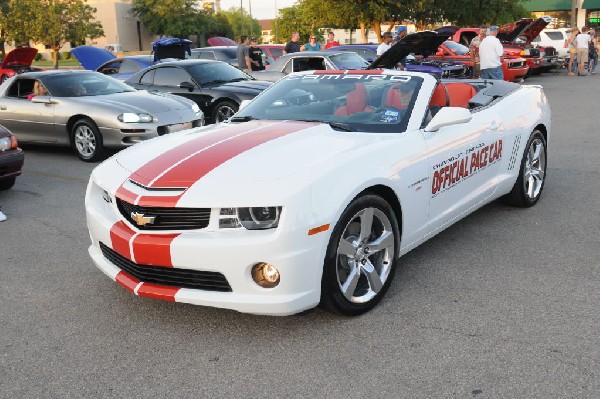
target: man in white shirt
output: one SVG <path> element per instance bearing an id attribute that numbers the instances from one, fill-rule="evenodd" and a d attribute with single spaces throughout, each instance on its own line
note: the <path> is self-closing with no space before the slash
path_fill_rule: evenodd
<path id="1" fill-rule="evenodd" d="M 393 39 L 392 33 L 390 32 L 384 32 L 382 36 L 383 40 L 381 44 L 378 46 L 376 55 L 378 56 L 382 55 L 385 52 L 391 47 L 391 43 Z"/>
<path id="2" fill-rule="evenodd" d="M 588 34 L 589 28 L 584 26 L 581 30 L 581 33 L 575 37 L 576 49 L 576 53 L 578 65 L 578 75 L 584 75 L 584 67 L 588 60 L 589 50 L 589 46 L 591 39 L 590 35 Z"/>
<path id="3" fill-rule="evenodd" d="M 479 48 L 479 52 L 481 75 L 480 75 L 482 79 L 490 79 L 503 80 L 502 62 L 502 58 L 504 50 L 502 45 L 496 36 L 498 31 L 498 26 L 491 26 L 487 35 L 481 42 Z"/>

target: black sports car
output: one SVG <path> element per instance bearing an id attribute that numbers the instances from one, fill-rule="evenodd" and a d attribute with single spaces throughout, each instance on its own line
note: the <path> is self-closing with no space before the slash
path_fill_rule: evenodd
<path id="1" fill-rule="evenodd" d="M 241 102 L 253 98 L 272 84 L 271 82 L 258 81 L 240 70 L 224 62 L 207 60 L 189 59 L 177 61 L 163 62 L 140 71 L 125 81 L 125 83 L 137 89 L 153 92 L 163 92 L 182 96 L 195 101 L 204 113 L 207 123 L 216 123 L 226 120 L 237 111 Z"/>

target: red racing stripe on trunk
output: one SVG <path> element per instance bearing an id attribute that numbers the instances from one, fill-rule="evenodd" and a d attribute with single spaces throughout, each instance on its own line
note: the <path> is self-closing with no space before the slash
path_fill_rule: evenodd
<path id="1" fill-rule="evenodd" d="M 122 221 L 120 221 L 111 226 L 110 234 L 112 249 L 119 254 L 131 260 L 131 254 L 129 242 L 135 233 L 133 230 Z"/>
<path id="2" fill-rule="evenodd" d="M 179 288 L 165 286 L 149 283 L 143 283 L 137 291 L 137 295 L 151 298 L 174 302 L 175 300 L 175 295 L 179 290 Z"/>
<path id="3" fill-rule="evenodd" d="M 117 275 L 115 279 L 116 283 L 131 292 L 134 292 L 135 289 L 140 282 L 139 280 L 133 277 L 127 273 L 123 271 L 120 271 Z"/>
<path id="4" fill-rule="evenodd" d="M 251 133 L 239 136 L 209 148 L 181 162 L 161 176 L 152 184 L 152 187 L 189 187 L 201 178 L 217 167 L 229 160 L 253 148 L 270 141 L 299 131 L 316 125 L 316 123 L 299 122 L 289 121 L 287 122 L 274 124 L 255 131 Z"/>
<path id="5" fill-rule="evenodd" d="M 136 263 L 142 265 L 146 265 L 168 267 L 173 267 L 170 252 L 172 241 L 180 234 L 140 234 L 133 239 L 133 251 Z"/>
<path id="6" fill-rule="evenodd" d="M 272 122 L 256 121 L 228 127 L 221 127 L 214 131 L 187 142 L 169 150 L 144 165 L 132 174 L 130 178 L 143 185 L 148 186 L 150 182 L 170 167 L 180 161 L 205 148 L 216 145 L 224 140 L 228 140 L 237 135 L 261 126 L 267 127 L 277 122 Z"/>

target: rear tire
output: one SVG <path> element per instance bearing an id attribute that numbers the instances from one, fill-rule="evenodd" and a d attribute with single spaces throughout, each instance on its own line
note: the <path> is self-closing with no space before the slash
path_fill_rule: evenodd
<path id="1" fill-rule="evenodd" d="M 545 181 L 546 173 L 547 146 L 543 134 L 538 130 L 534 130 L 529 138 L 522 158 L 519 175 L 510 193 L 503 197 L 504 201 L 510 205 L 518 207 L 531 207 L 538 201 L 542 193 Z"/>
<path id="2" fill-rule="evenodd" d="M 368 194 L 354 199 L 342 214 L 333 231 L 328 246 L 324 266 L 321 291 L 321 306 L 331 312 L 349 316 L 360 315 L 372 309 L 381 299 L 388 289 L 394 276 L 399 248 L 399 229 L 396 216 L 390 205 L 381 197 L 372 194 Z"/>
<path id="3" fill-rule="evenodd" d="M 82 118 L 75 122 L 71 130 L 72 147 L 79 158 L 86 162 L 95 162 L 101 160 L 105 157 L 105 151 L 101 134 L 95 123 L 90 118 Z"/>
<path id="4" fill-rule="evenodd" d="M 0 191 L 8 190 L 14 186 L 16 179 L 16 177 L 11 177 L 13 178 L 3 179 L 5 180 L 0 180 Z"/>

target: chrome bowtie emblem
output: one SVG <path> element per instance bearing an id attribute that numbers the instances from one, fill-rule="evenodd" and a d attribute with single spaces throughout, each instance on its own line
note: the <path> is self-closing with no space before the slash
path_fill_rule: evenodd
<path id="1" fill-rule="evenodd" d="M 136 212 L 131 212 L 131 219 L 136 222 L 137 226 L 144 226 L 148 224 L 153 224 L 155 220 L 156 216 L 145 216 L 144 214 Z"/>

